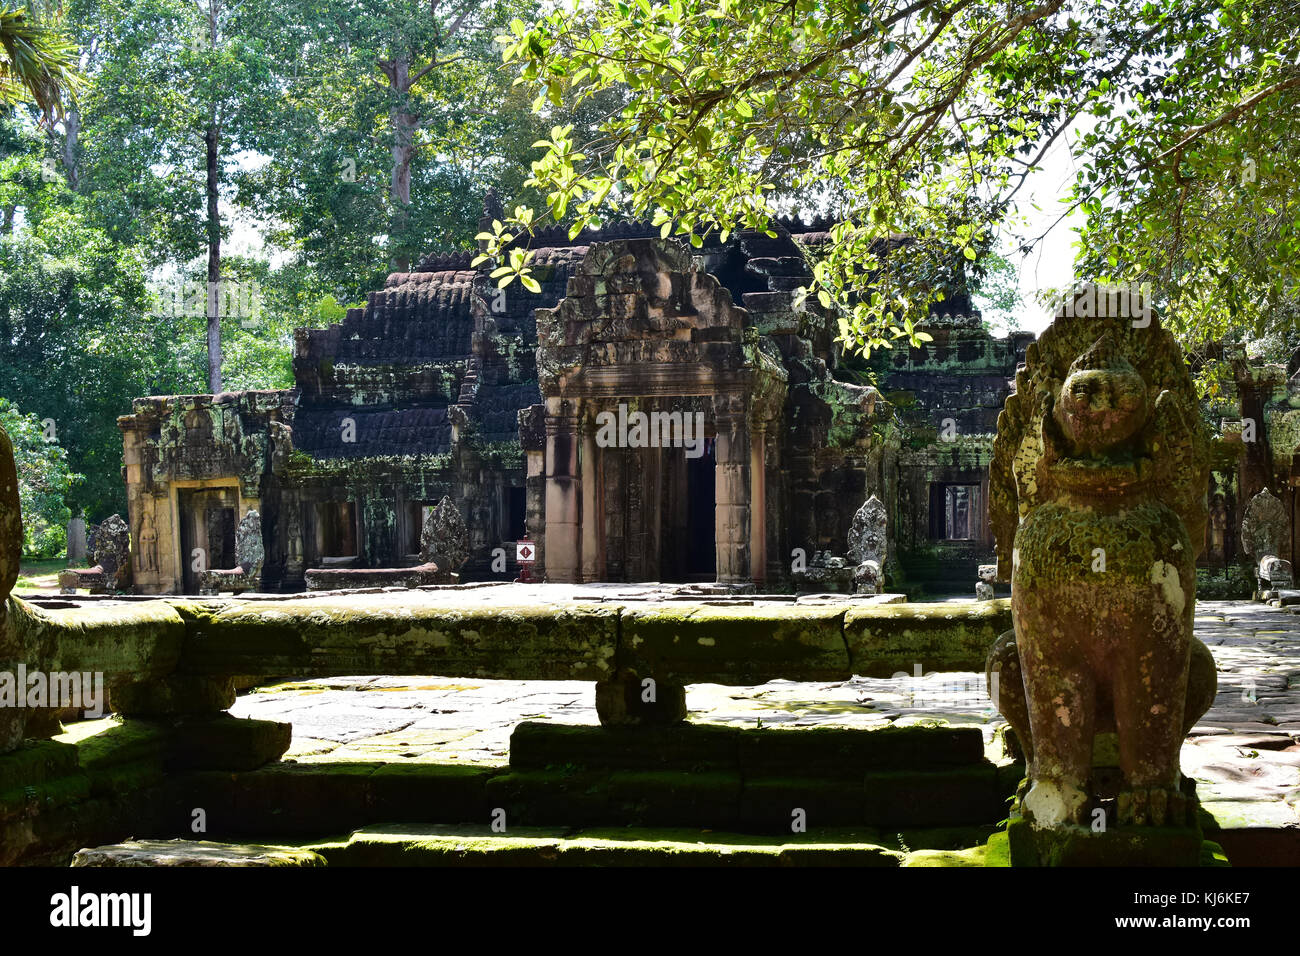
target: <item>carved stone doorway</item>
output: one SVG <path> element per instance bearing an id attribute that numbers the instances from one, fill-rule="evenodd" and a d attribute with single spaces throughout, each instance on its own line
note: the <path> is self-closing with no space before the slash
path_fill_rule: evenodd
<path id="1" fill-rule="evenodd" d="M 235 532 L 238 522 L 238 501 L 235 487 L 223 488 L 180 490 L 178 501 L 180 517 L 182 570 L 184 593 L 198 593 L 199 570 L 230 568 L 235 567 Z"/>

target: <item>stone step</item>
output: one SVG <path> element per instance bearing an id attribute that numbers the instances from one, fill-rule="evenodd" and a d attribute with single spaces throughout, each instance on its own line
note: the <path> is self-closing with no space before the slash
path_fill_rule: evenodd
<path id="1" fill-rule="evenodd" d="M 233 844 L 176 839 L 172 840 L 141 840 L 78 850 L 70 866 L 79 867 L 315 867 L 327 865 L 325 859 L 311 850 L 296 847 L 252 844 Z"/>
<path id="2" fill-rule="evenodd" d="M 987 763 L 941 770 L 872 771 L 855 778 L 744 776 L 738 773 L 689 771 L 535 771 L 513 772 L 492 777 L 485 786 L 489 804 L 520 826 L 692 826 L 760 832 L 787 831 L 795 819 L 809 826 L 955 826 L 994 823 L 1005 814 L 1005 801 L 1014 788 L 1013 774 L 999 774 L 999 768 Z"/>
<path id="3" fill-rule="evenodd" d="M 242 844 L 184 840 L 140 840 L 83 849 L 74 855 L 72 867 L 209 867 L 554 866 L 763 866 L 954 867 L 1009 866 L 1008 832 L 979 828 L 916 830 L 892 833 L 863 828 L 818 828 L 805 832 L 769 836 L 678 828 L 590 828 L 578 830 L 537 827 L 496 828 L 491 825 L 383 824 L 358 829 L 344 839 L 306 845 Z M 1199 866 L 1230 866 L 1219 844 L 1207 840 L 1200 845 Z"/>
<path id="4" fill-rule="evenodd" d="M 384 825 L 360 829 L 341 842 L 310 845 L 333 866 L 776 866 L 822 866 L 889 867 L 903 865 L 982 865 L 986 831 L 975 830 L 886 834 L 873 830 L 810 829 L 807 833 L 764 836 L 709 830 L 660 828 L 594 828 L 578 830 L 509 826 L 505 832 L 494 832 L 489 825 L 432 826 Z"/>
<path id="5" fill-rule="evenodd" d="M 884 770 L 934 769 L 981 764 L 985 758 L 981 731 L 974 727 L 892 727 L 872 730 L 840 727 L 814 727 L 753 729 L 686 723 L 665 727 L 607 727 L 526 721 L 516 726 L 510 740 L 510 767 L 518 772 L 566 765 L 591 770 L 692 770 L 706 767 L 710 770 L 760 776 L 810 776 L 853 779 L 869 769 Z"/>
<path id="6" fill-rule="evenodd" d="M 986 761 L 944 768 L 859 771 L 855 776 L 815 776 L 793 771 L 756 775 L 698 765 L 688 769 L 582 769 L 573 765 L 527 770 L 495 766 L 462 766 L 413 762 L 373 764 L 322 761 L 314 763 L 280 763 L 247 773 L 198 772 L 170 778 L 157 833 L 188 832 L 192 807 L 204 808 L 209 835 L 219 839 L 256 837 L 307 838 L 351 830 L 375 820 L 439 823 L 483 823 L 502 811 L 513 826 L 686 826 L 766 832 L 787 830 L 797 815 L 809 826 L 959 826 L 993 824 L 1005 816 L 1005 802 L 1022 776 L 1020 765 L 999 768 Z"/>

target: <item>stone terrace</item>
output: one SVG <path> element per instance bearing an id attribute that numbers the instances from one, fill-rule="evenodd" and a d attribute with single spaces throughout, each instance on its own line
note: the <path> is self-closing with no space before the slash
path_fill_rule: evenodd
<path id="1" fill-rule="evenodd" d="M 1005 600 L 985 604 L 990 619 L 975 622 L 973 606 L 885 604 L 897 598 L 887 595 L 848 601 L 841 595 L 768 596 L 709 594 L 710 587 L 490 585 L 348 595 L 349 605 L 430 620 L 446 615 L 468 621 L 506 605 L 620 615 L 624 633 L 637 621 L 679 608 L 687 617 L 734 613 L 776 618 L 806 607 L 830 638 L 840 633 L 855 662 L 869 665 L 872 676 L 849 676 L 727 684 L 690 681 L 686 700 L 692 722 L 745 728 L 832 725 L 868 728 L 942 724 L 980 728 L 989 760 L 1008 765 L 999 731 L 1005 726 L 985 693 L 974 645 L 1009 624 Z M 241 695 L 230 711 L 234 716 L 291 722 L 294 736 L 283 761 L 302 770 L 349 765 L 506 768 L 512 730 L 522 721 L 561 725 L 596 725 L 592 680 L 487 679 L 461 661 L 458 676 L 416 676 L 408 661 L 405 676 L 340 676 L 336 665 L 246 679 L 240 684 L 264 683 Z M 1183 770 L 1198 781 L 1202 803 L 1222 829 L 1216 836 L 1231 857 L 1282 864 L 1300 862 L 1300 621 L 1293 610 L 1245 602 L 1200 602 L 1195 632 L 1211 649 L 1219 668 L 1219 698 L 1184 744 Z M 186 602 L 190 613 L 275 615 L 276 608 L 305 619 L 329 615 L 339 596 L 265 596 Z M 165 608 L 168 602 L 91 598 L 29 597 L 53 615 L 76 614 L 73 604 L 111 613 L 110 608 Z M 946 658 L 926 635 L 950 609 L 958 637 Z M 63 742 L 86 740 L 112 721 L 69 724 Z M 527 674 L 528 654 L 514 663 L 493 657 L 489 674 Z M 942 672 L 889 678 L 909 668 L 905 658 Z M 870 640 L 876 617 L 889 617 L 890 638 Z M 690 666 L 712 674 L 721 664 L 706 659 Z M 718 642 L 735 652 L 742 633 Z M 824 667 L 795 666 L 804 676 Z"/>
<path id="2" fill-rule="evenodd" d="M 370 761 L 496 765 L 507 761 L 510 732 L 522 720 L 545 720 L 566 724 L 596 724 L 590 684 L 582 681 L 516 681 L 366 676 L 324 679 L 259 688 L 239 699 L 232 714 L 293 722 L 294 740 L 285 759 L 301 762 Z M 1292 828 L 1300 838 L 1300 620 L 1293 612 L 1246 602 L 1200 602 L 1195 633 L 1211 648 L 1219 668 L 1219 693 L 1214 706 L 1190 734 L 1183 750 L 1183 770 L 1198 781 L 1202 802 L 1224 828 L 1239 831 L 1239 840 L 1263 840 L 1266 832 Z M 942 722 L 981 727 L 991 758 L 1006 761 L 995 733 L 1006 724 L 991 706 L 980 672 L 949 672 L 903 678 L 865 678 L 825 682 L 772 681 L 756 686 L 689 685 L 687 699 L 693 722 L 755 727 L 836 725 L 869 728 Z M 625 601 L 641 597 L 664 598 L 666 588 L 575 587 L 564 589 L 571 599 Z M 1299 838 L 1277 844 L 1277 851 L 1300 863 Z M 460 592 L 467 601 L 491 601 L 494 588 Z M 554 600 L 554 587 L 539 591 Z"/>

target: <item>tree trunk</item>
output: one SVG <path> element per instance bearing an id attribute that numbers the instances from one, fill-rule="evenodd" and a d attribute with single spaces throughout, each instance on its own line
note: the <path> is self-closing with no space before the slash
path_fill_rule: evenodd
<path id="1" fill-rule="evenodd" d="M 210 392 L 217 395 L 222 389 L 222 351 L 220 317 L 220 289 L 221 267 L 218 180 L 218 131 L 215 125 L 210 125 L 205 133 L 207 169 L 207 225 L 208 257 L 206 314 L 207 318 L 208 382 Z"/>
<path id="2" fill-rule="evenodd" d="M 390 265 L 394 272 L 408 272 L 410 267 L 410 255 L 404 245 L 409 221 L 411 162 L 415 146 L 415 135 L 419 125 L 419 116 L 398 106 L 391 111 L 391 120 L 393 129 L 392 164 L 390 184 L 390 200 L 392 207 L 390 237 L 394 243 L 394 252 Z M 411 86 L 409 57 L 402 55 L 392 61 L 386 71 L 392 90 L 404 99 L 409 95 Z"/>
<path id="3" fill-rule="evenodd" d="M 65 135 L 62 146 L 62 160 L 69 187 L 73 192 L 77 191 L 80 181 L 80 171 L 77 151 L 79 138 L 80 124 L 80 117 L 79 110 L 74 106 L 67 110 L 64 120 Z"/>
<path id="4" fill-rule="evenodd" d="M 80 112 L 75 106 L 70 106 L 59 123 L 62 127 L 63 135 L 61 139 L 53 123 L 47 128 L 47 136 L 51 149 L 59 154 L 60 159 L 69 188 L 75 192 L 80 182 L 80 172 L 77 152 L 80 128 Z"/>

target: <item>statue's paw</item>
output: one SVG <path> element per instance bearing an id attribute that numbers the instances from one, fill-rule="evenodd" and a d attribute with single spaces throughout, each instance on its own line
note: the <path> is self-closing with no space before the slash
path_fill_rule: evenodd
<path id="1" fill-rule="evenodd" d="M 1186 796 L 1179 789 L 1149 788 L 1135 788 L 1118 793 L 1116 808 L 1118 821 L 1121 826 L 1166 826 L 1181 827 L 1188 823 L 1190 807 Z"/>
<path id="2" fill-rule="evenodd" d="M 1047 779 L 1041 779 L 1032 784 L 1022 803 L 1022 807 L 1027 817 L 1038 827 L 1054 827 L 1072 823 L 1082 824 L 1086 822 L 1089 797 L 1081 787 L 1067 782 Z"/>

